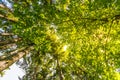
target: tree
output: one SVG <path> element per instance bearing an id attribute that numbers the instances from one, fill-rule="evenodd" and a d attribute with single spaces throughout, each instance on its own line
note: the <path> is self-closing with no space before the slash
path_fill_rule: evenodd
<path id="1" fill-rule="evenodd" d="M 6 32 L 1 34 L 2 39 L 0 43 L 0 47 L 6 51 L 8 44 L 13 44 L 17 45 L 16 50 L 11 50 L 7 52 L 7 53 L 0 57 L 0 71 L 2 71 L 24 56 L 24 60 L 26 61 L 27 67 L 25 67 L 26 75 L 22 78 L 25 80 L 82 80 L 119 80 L 119 72 L 114 71 L 120 67 L 119 62 L 120 64 L 119 55 L 120 42 L 119 31 L 120 33 L 119 22 L 120 17 L 119 10 L 120 6 L 119 5 L 120 1 L 108 0 L 70 0 L 63 0 L 65 1 L 58 0 L 53 4 L 47 3 L 43 0 L 29 0 L 21 1 L 17 1 L 13 1 L 13 11 L 12 11 L 5 7 L 5 10 L 9 12 L 8 14 L 5 12 L 7 16 L 1 16 L 1 22 L 6 21 L 3 25 L 8 25 L 6 26 L 13 25 L 9 32 L 5 27 Z M 17 34 L 17 38 L 12 37 Z M 26 57 L 25 54 L 29 54 Z"/>

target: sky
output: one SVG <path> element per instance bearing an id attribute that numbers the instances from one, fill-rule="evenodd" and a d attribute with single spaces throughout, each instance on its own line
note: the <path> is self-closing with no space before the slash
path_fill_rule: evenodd
<path id="1" fill-rule="evenodd" d="M 1 2 L 5 2 L 4 3 L 7 7 L 11 9 L 12 8 L 12 4 L 10 3 L 6 0 L 0 0 L 0 2 L 3 1 Z"/>
<path id="2" fill-rule="evenodd" d="M 19 80 L 18 77 L 19 75 L 20 79 L 24 74 L 25 76 L 25 72 L 20 68 L 18 68 L 20 67 L 15 64 L 14 63 L 11 67 L 10 65 L 10 69 L 6 70 L 5 69 L 5 73 L 2 78 L 0 75 L 0 80 Z"/>

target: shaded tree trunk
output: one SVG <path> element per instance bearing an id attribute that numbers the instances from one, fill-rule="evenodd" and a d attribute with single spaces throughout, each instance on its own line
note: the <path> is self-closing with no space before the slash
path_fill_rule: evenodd
<path id="1" fill-rule="evenodd" d="M 57 58 L 57 67 L 58 73 L 60 80 L 64 80 L 64 76 L 61 69 L 60 64 L 60 62 Z"/>

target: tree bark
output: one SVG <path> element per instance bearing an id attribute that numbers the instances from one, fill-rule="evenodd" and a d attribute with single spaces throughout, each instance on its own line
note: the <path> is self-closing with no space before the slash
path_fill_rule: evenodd
<path id="1" fill-rule="evenodd" d="M 6 45 L 11 43 L 15 43 L 21 40 L 21 38 L 15 38 L 15 39 L 3 41 L 0 41 L 0 46 Z"/>
<path id="2" fill-rule="evenodd" d="M 9 44 L 5 44 L 7 45 L 0 46 L 0 50 L 4 50 L 8 48 L 12 48 L 10 47 L 15 46 L 17 45 L 15 43 L 11 43 Z"/>
<path id="3" fill-rule="evenodd" d="M 15 34 L 11 33 L 0 33 L 0 36 L 13 36 Z"/>
<path id="4" fill-rule="evenodd" d="M 33 50 L 35 48 L 32 46 L 28 48 L 26 48 L 26 49 L 21 51 L 17 53 L 15 53 L 8 57 L 4 59 L 0 60 L 0 72 L 1 72 L 7 68 L 14 63 L 20 59 L 25 55 L 29 53 L 29 51 Z"/>
<path id="5" fill-rule="evenodd" d="M 3 19 L 10 21 L 14 23 L 18 22 L 18 19 L 16 18 L 10 18 L 5 16 L 1 14 L 0 13 L 0 18 Z"/>
<path id="6" fill-rule="evenodd" d="M 58 73 L 60 80 L 64 80 L 64 76 L 61 69 L 60 64 L 60 62 L 57 58 L 57 63 Z"/>

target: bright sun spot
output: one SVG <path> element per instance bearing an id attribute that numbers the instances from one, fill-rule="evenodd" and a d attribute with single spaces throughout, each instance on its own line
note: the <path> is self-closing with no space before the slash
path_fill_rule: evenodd
<path id="1" fill-rule="evenodd" d="M 65 52 L 68 46 L 66 45 L 64 45 L 63 49 Z"/>

